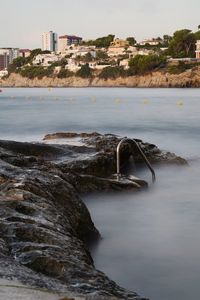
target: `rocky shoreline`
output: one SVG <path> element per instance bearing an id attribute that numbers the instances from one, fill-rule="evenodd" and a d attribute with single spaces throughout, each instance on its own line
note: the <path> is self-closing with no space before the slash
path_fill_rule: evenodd
<path id="1" fill-rule="evenodd" d="M 135 177 L 131 180 L 119 182 L 112 177 L 116 170 L 116 147 L 121 138 L 112 134 L 102 135 L 95 133 L 88 134 L 64 133 L 48 134 L 44 139 L 44 143 L 25 143 L 0 140 L 0 230 L 1 234 L 0 241 L 0 299 L 10 300 L 8 292 L 14 293 L 18 286 L 18 295 L 23 300 L 32 298 L 33 292 L 44 293 L 38 299 L 66 300 L 71 299 L 131 299 L 140 300 L 144 299 L 135 293 L 120 287 L 103 273 L 96 270 L 88 247 L 88 242 L 95 242 L 100 238 L 100 234 L 93 223 L 87 208 L 80 198 L 81 194 L 93 191 L 110 190 L 121 190 L 128 189 L 139 190 L 147 187 L 147 183 Z M 181 165 L 187 165 L 186 161 L 172 153 L 161 151 L 154 145 L 137 140 L 151 163 L 167 163 Z M 122 146 L 121 158 L 123 166 L 127 165 L 134 150 L 128 142 Z M 134 159 L 137 165 L 141 163 L 139 155 L 135 152 Z M 44 291 L 48 292 L 45 299 Z M 76 143 L 70 143 L 74 138 Z"/>
<path id="2" fill-rule="evenodd" d="M 63 79 L 45 77 L 42 79 L 37 78 L 33 79 L 24 78 L 18 74 L 12 74 L 6 79 L 0 79 L 0 87 L 128 87 L 151 88 L 183 88 L 190 87 L 196 88 L 200 87 L 200 67 L 197 67 L 186 71 L 180 74 L 172 74 L 165 72 L 159 72 L 161 71 L 154 72 L 141 76 L 132 76 L 128 77 L 113 79 L 104 80 L 97 77 L 91 78 L 93 79 L 75 77 L 75 76 Z"/>

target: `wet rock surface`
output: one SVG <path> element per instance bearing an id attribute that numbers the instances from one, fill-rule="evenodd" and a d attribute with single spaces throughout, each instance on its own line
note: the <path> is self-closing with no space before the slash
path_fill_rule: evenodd
<path id="1" fill-rule="evenodd" d="M 87 245 L 90 240 L 94 241 L 100 238 L 100 234 L 93 224 L 87 208 L 80 198 L 80 194 L 93 191 L 130 189 L 139 190 L 147 187 L 147 182 L 136 178 L 119 182 L 112 176 L 116 171 L 116 147 L 121 138 L 113 135 L 101 135 L 97 133 L 88 134 L 59 133 L 44 137 L 45 141 L 54 139 L 73 138 L 80 138 L 82 146 L 66 144 L 43 144 L 24 143 L 9 141 L 0 141 L 0 278 L 10 282 L 9 286 L 12 291 L 12 282 L 19 282 L 27 287 L 40 288 L 45 289 L 55 294 L 49 295 L 49 299 L 53 299 L 60 295 L 69 299 L 143 299 L 136 294 L 120 287 L 101 272 L 96 270 Z M 160 151 L 156 146 L 137 140 L 151 162 L 186 164 L 185 160 L 173 154 Z M 122 146 L 121 160 L 124 167 L 128 162 L 133 151 L 136 164 L 142 161 L 135 151 L 128 142 Z M 5 296 L 5 289 L 0 284 L 0 299 L 9 299 L 9 295 Z M 23 286 L 22 291 L 27 292 Z"/>

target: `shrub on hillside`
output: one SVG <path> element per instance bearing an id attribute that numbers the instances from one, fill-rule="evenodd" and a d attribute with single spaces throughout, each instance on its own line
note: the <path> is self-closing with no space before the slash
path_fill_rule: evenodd
<path id="1" fill-rule="evenodd" d="M 60 78 L 65 78 L 70 77 L 74 75 L 74 73 L 64 68 L 61 68 L 60 72 L 59 72 L 57 77 Z"/>
<path id="2" fill-rule="evenodd" d="M 17 73 L 23 65 L 24 66 L 27 62 L 27 58 L 21 57 L 17 57 L 19 58 L 14 59 L 12 63 L 12 65 L 11 63 L 8 67 L 8 70 L 9 74 L 14 72 Z"/>
<path id="3" fill-rule="evenodd" d="M 88 78 L 92 77 L 92 70 L 89 66 L 89 64 L 84 64 L 86 65 L 82 65 L 80 71 L 79 69 L 76 73 L 76 76 L 84 78 Z"/>
<path id="4" fill-rule="evenodd" d="M 119 77 L 124 77 L 126 75 L 126 71 L 122 68 L 124 67 L 115 66 L 111 67 L 112 66 L 108 66 L 103 69 L 99 75 L 99 77 L 106 80 L 110 78 L 113 79 L 115 79 Z"/>
<path id="5" fill-rule="evenodd" d="M 36 78 L 41 79 L 46 76 L 48 77 L 52 75 L 53 73 L 53 68 L 50 67 L 46 68 L 45 68 L 41 66 L 26 66 L 26 67 L 20 70 L 20 74 L 24 77 L 26 77 L 30 79 Z"/>
<path id="6" fill-rule="evenodd" d="M 169 66 L 167 71 L 171 74 L 180 74 L 187 70 L 189 67 L 188 65 L 181 61 L 177 64 L 179 65 L 175 65 Z"/>
<path id="7" fill-rule="evenodd" d="M 136 55 L 134 58 L 130 59 L 129 64 L 129 69 L 128 74 L 131 75 L 144 74 L 148 72 L 153 71 L 156 69 L 158 69 L 165 66 L 166 64 L 166 58 L 162 56 L 154 55 Z"/>

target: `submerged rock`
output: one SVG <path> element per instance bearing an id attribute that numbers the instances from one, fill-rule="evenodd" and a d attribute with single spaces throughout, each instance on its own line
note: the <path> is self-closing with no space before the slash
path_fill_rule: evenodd
<path id="1" fill-rule="evenodd" d="M 101 190 L 119 190 L 128 189 L 139 190 L 147 187 L 147 183 L 140 179 L 133 177 L 119 181 L 113 175 L 116 171 L 116 147 L 121 138 L 113 135 L 101 135 L 97 133 L 87 134 L 78 134 L 83 146 L 23 143 L 8 141 L 0 141 L 0 277 L 13 282 L 17 282 L 28 287 L 43 288 L 61 295 L 62 300 L 68 297 L 76 299 L 143 299 L 136 294 L 120 287 L 103 273 L 96 270 L 87 245 L 89 241 L 99 240 L 100 236 L 92 221 L 87 208 L 80 198 L 80 193 Z M 155 145 L 148 144 L 138 140 L 138 142 L 151 162 L 165 162 L 186 164 L 186 161 L 174 154 L 161 152 Z M 121 160 L 125 167 L 134 149 L 126 142 L 122 147 Z M 77 134 L 69 133 L 51 135 L 50 139 L 55 138 L 77 137 Z M 142 163 L 140 158 L 135 152 L 134 159 L 136 163 Z M 5 291 L 0 288 L 0 298 L 4 299 L 1 293 Z M 22 291 L 27 292 L 23 285 Z"/>

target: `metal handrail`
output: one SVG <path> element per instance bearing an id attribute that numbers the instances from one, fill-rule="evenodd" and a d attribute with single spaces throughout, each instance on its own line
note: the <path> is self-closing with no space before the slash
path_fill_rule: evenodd
<path id="1" fill-rule="evenodd" d="M 139 153 L 143 159 L 145 163 L 150 170 L 152 175 L 152 182 L 155 182 L 156 178 L 155 172 L 151 165 L 146 156 L 137 142 L 133 139 L 128 138 L 124 137 L 119 143 L 117 147 L 117 180 L 119 181 L 121 175 L 120 170 L 120 149 L 121 145 L 125 142 L 130 142 L 135 145 Z"/>

